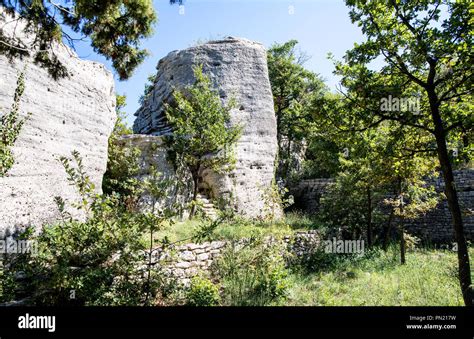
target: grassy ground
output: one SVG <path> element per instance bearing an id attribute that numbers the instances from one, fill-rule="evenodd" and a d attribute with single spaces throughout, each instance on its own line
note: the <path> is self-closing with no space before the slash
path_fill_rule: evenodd
<path id="1" fill-rule="evenodd" d="M 318 223 L 309 217 L 296 213 L 289 213 L 282 219 L 274 222 L 266 221 L 262 221 L 236 220 L 219 225 L 212 234 L 210 238 L 212 240 L 240 239 L 257 235 L 285 235 L 290 234 L 294 231 L 299 230 L 317 229 L 321 227 Z M 174 225 L 168 226 L 154 235 L 155 239 L 161 239 L 166 236 L 172 242 L 180 241 L 187 242 L 191 242 L 191 239 L 203 223 L 201 219 L 195 219 L 178 222 Z"/>
<path id="2" fill-rule="evenodd" d="M 337 260 L 334 264 L 318 272 L 308 273 L 292 273 L 289 277 L 291 285 L 288 297 L 282 304 L 292 306 L 301 305 L 354 306 L 450 306 L 463 305 L 460 289 L 457 278 L 457 258 L 455 252 L 444 250 L 418 250 L 407 254 L 407 261 L 405 265 L 400 265 L 398 259 L 398 249 L 394 246 L 386 253 L 380 250 L 370 252 L 359 258 Z M 474 259 L 474 248 L 470 249 L 470 256 Z"/>
<path id="3" fill-rule="evenodd" d="M 367 248 L 363 255 L 347 257 L 337 254 L 328 254 L 313 266 L 313 270 L 292 270 L 288 275 L 289 285 L 288 297 L 279 304 L 283 306 L 451 306 L 463 305 L 457 275 L 457 258 L 455 252 L 447 250 L 425 249 L 417 249 L 407 252 L 406 265 L 400 265 L 398 245 L 394 245 L 386 252 L 379 249 L 368 251 Z M 299 214 L 287 214 L 284 219 L 277 222 L 262 222 L 238 220 L 220 225 L 213 233 L 210 240 L 238 239 L 255 235 L 287 235 L 297 230 L 322 229 L 321 225 L 309 217 Z M 156 233 L 154 239 L 161 239 L 166 236 L 173 242 L 178 241 L 189 242 L 204 221 L 196 220 L 179 222 Z M 471 265 L 474 261 L 474 248 L 470 248 Z"/>

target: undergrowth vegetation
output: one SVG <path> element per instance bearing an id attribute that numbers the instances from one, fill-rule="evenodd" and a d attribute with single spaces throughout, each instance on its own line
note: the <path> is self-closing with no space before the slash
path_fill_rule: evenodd
<path id="1" fill-rule="evenodd" d="M 172 213 L 167 207 L 158 211 L 153 208 L 142 213 L 131 213 L 122 205 L 119 195 L 100 195 L 95 192 L 95 188 L 84 170 L 81 157 L 77 152 L 73 152 L 72 159 L 64 157 L 60 159 L 66 171 L 70 184 L 76 188 L 81 198 L 78 202 L 69 203 L 57 196 L 56 200 L 62 221 L 58 223 L 44 226 L 43 231 L 36 236 L 32 231 L 22 234 L 37 244 L 37 251 L 12 257 L 7 263 L 10 275 L 23 274 L 25 282 L 22 287 L 31 292 L 28 296 L 30 302 L 37 305 L 153 305 L 164 300 L 173 282 L 162 274 L 159 264 L 153 268 L 151 264 L 152 250 L 158 243 L 144 241 L 143 234 L 153 234 L 164 221 L 172 217 Z M 166 193 L 166 182 L 155 177 L 152 183 L 147 181 L 143 184 L 145 188 L 154 187 L 149 191 L 156 200 Z M 81 212 L 88 218 L 84 221 L 77 220 L 72 216 L 73 212 Z"/>
<path id="2" fill-rule="evenodd" d="M 215 274 L 219 277 L 222 288 L 223 300 L 223 304 L 230 306 L 264 306 L 271 305 L 280 300 L 285 298 L 289 286 L 287 280 L 287 272 L 280 247 L 263 243 L 261 238 L 257 239 L 253 239 L 246 243 L 232 243 L 222 254 L 215 266 Z"/>
<path id="3" fill-rule="evenodd" d="M 397 254 L 399 250 L 394 246 L 390 246 L 387 252 L 380 249 L 374 249 L 361 256 L 346 258 L 338 257 L 331 261 L 329 265 L 324 265 L 321 269 L 311 272 L 294 271 L 289 277 L 291 287 L 288 294 L 288 298 L 281 304 L 287 305 L 326 306 L 418 306 L 428 305 L 437 306 L 459 306 L 463 305 L 462 295 L 457 287 L 456 253 L 448 250 L 420 249 L 409 253 L 405 265 L 400 265 Z M 474 250 L 471 246 L 470 253 L 474 255 Z"/>
<path id="4" fill-rule="evenodd" d="M 294 231 L 313 230 L 324 230 L 324 225 L 314 218 L 305 215 L 299 212 L 292 212 L 285 215 L 280 219 L 272 221 L 250 220 L 235 216 L 231 218 L 226 218 L 221 221 L 218 227 L 214 228 L 211 233 L 207 236 L 207 240 L 232 240 L 262 236 L 280 236 L 291 235 Z M 195 235 L 202 227 L 206 220 L 196 218 L 189 220 L 178 221 L 175 223 L 166 225 L 155 234 L 155 238 L 160 238 L 167 237 L 171 242 L 192 240 Z"/>

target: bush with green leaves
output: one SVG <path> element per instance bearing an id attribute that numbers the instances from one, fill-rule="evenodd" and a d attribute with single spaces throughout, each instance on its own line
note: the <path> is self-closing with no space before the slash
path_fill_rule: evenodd
<path id="1" fill-rule="evenodd" d="M 219 287 L 209 279 L 197 276 L 191 280 L 191 283 L 186 295 L 187 304 L 191 306 L 218 306 L 220 302 Z"/>
<path id="2" fill-rule="evenodd" d="M 120 198 L 122 205 L 132 212 L 135 209 L 140 195 L 140 183 L 137 177 L 140 170 L 139 159 L 141 153 L 140 149 L 133 147 L 126 147 L 120 141 L 121 136 L 132 134 L 132 130 L 124 123 L 125 113 L 121 110 L 125 105 L 126 96 L 117 95 L 116 102 L 116 106 L 117 120 L 113 131 L 108 141 L 108 156 L 107 169 L 103 179 L 102 187 L 104 194 L 108 195 L 117 194 Z"/>
<path id="3" fill-rule="evenodd" d="M 216 263 L 214 273 L 219 280 L 222 287 L 222 304 L 229 306 L 260 306 L 271 305 L 280 300 L 286 297 L 289 286 L 287 278 L 287 272 L 283 258 L 281 246 L 263 241 L 263 238 L 256 238 L 240 243 L 233 243 L 228 246 Z"/>
<path id="4" fill-rule="evenodd" d="M 2 258 L 0 260 L 0 303 L 10 302 L 16 298 L 17 292 L 17 288 L 18 288 L 15 277 L 14 270 L 11 269 L 12 264 L 14 264 L 15 258 L 10 257 L 6 254 L 2 254 Z"/>
<path id="5" fill-rule="evenodd" d="M 19 111 L 21 98 L 24 92 L 25 87 L 24 72 L 21 72 L 18 78 L 14 97 L 14 101 L 10 111 L 0 117 L 0 177 L 5 176 L 8 171 L 14 164 L 14 157 L 11 149 L 18 137 L 21 130 L 29 115 L 24 118 L 19 118 Z"/>
<path id="6" fill-rule="evenodd" d="M 229 100 L 226 104 L 222 103 L 218 90 L 214 89 L 210 78 L 203 73 L 202 66 L 196 66 L 194 70 L 195 83 L 181 91 L 174 91 L 175 105 L 166 105 L 166 117 L 173 130 L 173 134 L 167 138 L 167 143 L 170 149 L 169 154 L 170 158 L 175 165 L 185 166 L 191 174 L 193 183 L 192 203 L 190 210 L 190 219 L 195 215 L 197 197 L 199 189 L 198 185 L 202 171 L 207 168 L 220 173 L 227 173 L 235 167 L 236 160 L 234 154 L 234 147 L 242 133 L 242 126 L 230 124 L 230 111 L 236 107 L 236 103 L 234 99 Z"/>
<path id="7" fill-rule="evenodd" d="M 281 187 L 273 181 L 269 187 L 261 187 L 263 202 L 262 215 L 261 220 L 273 223 L 277 219 L 282 216 L 283 210 L 289 207 L 293 204 L 293 196 L 288 194 L 289 190 L 285 187 Z"/>
<path id="8" fill-rule="evenodd" d="M 329 186 L 327 190 L 321 197 L 318 218 L 334 231 L 342 229 L 344 234 L 339 235 L 345 238 L 360 239 L 366 231 L 368 213 L 367 198 L 366 192 L 358 186 L 357 178 L 356 178 L 345 172 L 339 174 L 336 178 L 335 183 Z M 371 206 L 372 216 L 372 223 L 378 224 L 382 221 L 374 206 Z M 380 189 L 376 194 L 380 201 Z"/>
<path id="9" fill-rule="evenodd" d="M 154 234 L 173 214 L 169 208 L 158 209 L 155 204 L 166 192 L 167 183 L 156 173 L 143 184 L 150 196 L 150 208 L 144 213 L 131 213 L 120 207 L 120 198 L 116 195 L 98 195 L 93 184 L 85 172 L 79 153 L 73 152 L 73 159 L 64 157 L 60 159 L 66 171 L 70 183 L 75 186 L 80 195 L 81 199 L 70 206 L 60 197 L 55 198 L 63 220 L 58 223 L 44 226 L 43 231 L 37 235 L 32 235 L 32 240 L 37 241 L 38 251 L 23 257 L 23 265 L 17 265 L 11 269 L 17 272 L 22 271 L 28 278 L 29 283 L 27 287 L 32 293 L 31 302 L 37 305 L 151 305 L 164 301 L 173 294 L 175 282 L 167 277 L 162 271 L 159 264 L 152 261 L 153 252 L 159 243 L 150 236 L 151 242 L 145 241 L 144 233 Z M 88 218 L 84 221 L 75 220 L 70 213 L 71 206 L 85 213 Z"/>

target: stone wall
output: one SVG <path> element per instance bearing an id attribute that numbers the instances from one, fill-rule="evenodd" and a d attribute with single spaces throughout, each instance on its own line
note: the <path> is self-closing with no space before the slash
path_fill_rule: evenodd
<path id="1" fill-rule="evenodd" d="M 153 264 L 164 264 L 166 272 L 185 285 L 187 285 L 192 277 L 200 274 L 205 275 L 211 274 L 212 266 L 222 253 L 233 242 L 229 241 L 213 241 L 200 244 L 192 243 L 170 247 L 165 250 L 158 249 L 153 252 L 152 261 Z M 289 254 L 298 258 L 308 256 L 319 248 L 321 241 L 318 231 L 304 231 L 297 232 L 292 236 L 286 236 L 279 241 L 269 237 L 264 241 L 268 244 L 278 241 L 283 247 L 287 249 Z M 243 239 L 233 243 L 238 246 L 246 243 L 249 239 Z"/>
<path id="2" fill-rule="evenodd" d="M 67 69 L 69 76 L 57 81 L 53 80 L 45 69 L 39 67 L 28 57 L 10 62 L 4 55 L 0 55 L 0 116 L 10 111 L 14 96 L 15 86 L 19 73 L 27 66 L 25 73 L 25 91 L 20 104 L 20 116 L 25 117 L 29 111 L 31 116 L 22 129 L 13 149 L 15 163 L 6 176 L 0 178 L 0 233 L 6 230 L 13 231 L 27 225 L 39 225 L 55 221 L 58 216 L 58 211 L 53 199 L 58 195 L 69 201 L 78 199 L 75 188 L 69 184 L 64 169 L 58 160 L 60 156 L 71 156 L 72 150 L 77 150 L 82 156 L 85 169 L 99 192 L 103 175 L 106 170 L 108 139 L 115 122 L 115 95 L 113 75 L 98 63 L 79 59 L 75 53 L 64 45 L 54 45 L 57 56 Z M 23 22 L 16 22 L 8 19 L 0 9 L 0 23 L 4 34 L 11 34 L 16 25 L 17 33 L 21 32 L 24 26 Z"/>
<path id="3" fill-rule="evenodd" d="M 231 111 L 230 125 L 243 125 L 243 133 L 236 145 L 235 155 L 237 160 L 235 169 L 228 175 L 218 174 L 209 169 L 203 171 L 200 185 L 205 189 L 209 198 L 232 198 L 236 211 L 242 215 L 250 217 L 259 217 L 263 214 L 265 190 L 269 188 L 274 177 L 275 161 L 277 152 L 276 123 L 271 89 L 268 74 L 266 50 L 262 44 L 243 39 L 228 38 L 210 42 L 180 51 L 174 51 L 160 61 L 157 66 L 158 72 L 151 92 L 135 115 L 134 133 L 141 134 L 164 135 L 171 133 L 164 111 L 164 103 L 173 103 L 173 89 L 180 90 L 194 82 L 193 66 L 202 65 L 204 73 L 210 77 L 221 98 L 224 103 L 233 98 L 237 101 L 237 107 Z"/>
<path id="4" fill-rule="evenodd" d="M 439 242 L 454 241 L 454 235 L 451 214 L 448 207 L 447 201 L 443 199 L 434 210 L 429 212 L 424 216 L 409 222 L 406 226 L 407 231 L 416 235 L 425 240 L 429 240 L 433 242 Z M 465 234 L 466 238 L 470 240 L 474 240 L 474 169 L 454 171 L 454 176 L 457 187 L 459 201 L 463 212 L 463 218 Z M 437 192 L 444 192 L 444 183 L 443 178 L 439 177 L 427 183 L 434 184 Z"/>
<path id="5" fill-rule="evenodd" d="M 425 240 L 436 242 L 454 241 L 451 215 L 446 200 L 442 200 L 435 209 L 429 212 L 425 215 L 413 221 L 407 222 L 406 227 L 407 232 L 414 234 Z M 458 195 L 461 207 L 463 211 L 463 218 L 466 238 L 474 241 L 474 169 L 460 170 L 454 172 L 454 176 L 458 191 Z M 320 199 L 332 181 L 331 179 L 312 179 L 301 181 L 289 191 L 295 196 L 295 206 L 300 209 L 309 213 L 317 213 Z M 428 185 L 434 185 L 437 192 L 444 192 L 444 183 L 441 175 L 437 178 L 426 181 Z"/>
<path id="6" fill-rule="evenodd" d="M 311 179 L 303 180 L 294 185 L 289 189 L 289 193 L 294 196 L 294 204 L 292 208 L 304 211 L 313 214 L 319 212 L 319 204 L 321 196 L 326 192 L 328 186 L 335 181 L 332 179 L 321 178 L 317 179 Z"/>

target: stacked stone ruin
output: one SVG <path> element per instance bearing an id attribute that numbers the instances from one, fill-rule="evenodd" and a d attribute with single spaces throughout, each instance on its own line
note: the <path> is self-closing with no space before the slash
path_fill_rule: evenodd
<path id="1" fill-rule="evenodd" d="M 252 240 L 248 238 L 244 238 L 237 241 L 221 241 L 219 240 L 200 243 L 190 243 L 178 245 L 174 245 L 165 249 L 158 248 L 153 252 L 152 259 L 152 266 L 159 270 L 163 270 L 165 274 L 175 279 L 180 283 L 184 285 L 188 285 L 193 277 L 198 276 L 212 276 L 215 264 L 226 250 L 233 246 L 237 248 L 248 245 Z M 324 250 L 323 240 L 319 231 L 314 230 L 312 231 L 302 231 L 296 232 L 292 235 L 287 235 L 280 238 L 269 237 L 263 238 L 263 243 L 267 246 L 277 246 L 285 260 L 286 265 L 289 266 L 309 260 L 314 253 Z"/>
<path id="2" fill-rule="evenodd" d="M 454 235 L 451 215 L 446 201 L 444 198 L 434 209 L 414 220 L 406 221 L 405 226 L 406 231 L 417 236 L 426 241 L 437 243 L 448 242 L 454 241 Z M 462 209 L 465 234 L 467 239 L 474 240 L 474 169 L 459 170 L 454 172 L 454 176 L 460 205 Z M 321 198 L 334 181 L 331 179 L 313 179 L 303 180 L 294 185 L 290 191 L 295 197 L 296 208 L 300 209 L 311 214 L 317 214 L 319 207 Z M 435 187 L 436 192 L 440 193 L 444 192 L 444 182 L 440 174 L 437 178 L 428 179 L 425 184 Z"/>

